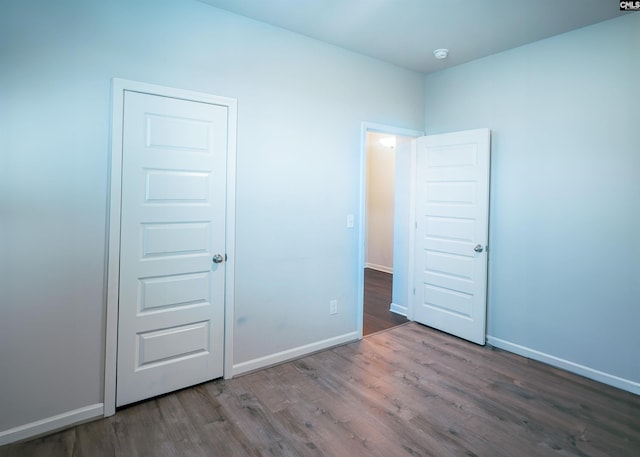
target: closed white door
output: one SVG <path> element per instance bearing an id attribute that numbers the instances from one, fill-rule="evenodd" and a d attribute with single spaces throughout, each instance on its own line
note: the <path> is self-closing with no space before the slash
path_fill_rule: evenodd
<path id="1" fill-rule="evenodd" d="M 120 272 L 118 318 L 117 385 L 116 402 L 119 406 L 220 377 L 223 373 L 226 163 L 228 107 L 129 91 L 124 91 Z"/>
<path id="2" fill-rule="evenodd" d="M 422 137 L 417 140 L 416 212 L 415 261 L 415 289 L 413 315 L 414 320 L 481 345 L 485 345 L 489 185 L 490 157 L 490 132 L 487 128 L 468 131 Z"/>

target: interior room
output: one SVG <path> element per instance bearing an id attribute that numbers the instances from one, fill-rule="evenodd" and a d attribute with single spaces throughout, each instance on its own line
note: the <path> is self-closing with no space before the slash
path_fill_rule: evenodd
<path id="1" fill-rule="evenodd" d="M 177 395 L 205 396 L 250 408 L 247 391 L 274 410 L 293 414 L 285 405 L 313 408 L 322 391 L 295 402 L 292 395 L 313 376 L 336 396 L 345 395 L 341 413 L 323 423 L 358 425 L 350 381 L 333 376 L 378 365 L 390 377 L 442 363 L 441 376 L 456 378 L 454 370 L 475 367 L 463 375 L 471 392 L 490 363 L 504 363 L 515 405 L 525 402 L 518 379 L 529 376 L 544 390 L 570 378 L 576 391 L 600 404 L 617 397 L 619 442 L 604 441 L 619 453 L 597 450 L 565 455 L 637 455 L 640 450 L 640 240 L 640 136 L 635 133 L 640 110 L 640 11 L 621 11 L 618 2 L 573 0 L 565 2 L 470 2 L 459 10 L 435 1 L 372 2 L 367 11 L 360 1 L 332 2 L 312 1 L 304 8 L 291 1 L 155 0 L 65 1 L 24 0 L 2 4 L 0 32 L 0 456 L 22 453 L 21 442 L 69 449 L 70 438 L 108 421 L 112 433 L 136 422 L 137 406 L 150 413 L 160 401 L 173 406 L 181 397 L 165 397 L 128 407 L 118 401 L 124 328 L 122 308 L 126 258 L 139 256 L 155 259 L 152 241 L 187 225 L 139 221 L 133 193 L 127 193 L 129 115 L 148 115 L 148 106 L 130 112 L 138 94 L 218 107 L 205 113 L 220 133 L 184 134 L 195 158 L 200 140 L 220 152 L 224 170 L 212 182 L 225 192 L 218 204 L 225 233 L 219 248 L 203 249 L 206 274 L 226 273 L 216 286 L 201 286 L 220 294 L 220 318 L 216 323 L 218 380 Z M 484 262 L 482 341 L 479 346 L 413 322 L 363 338 L 364 266 L 393 269 L 393 295 L 388 309 L 402 322 L 417 321 L 415 231 L 419 229 L 415 206 L 420 149 L 412 139 L 465 131 L 486 132 L 490 142 L 486 237 L 471 254 Z M 405 138 L 396 150 L 394 207 L 393 244 L 376 259 L 367 252 L 367 132 Z M 420 431 L 437 427 L 420 421 L 441 416 L 428 393 L 363 389 L 376 401 L 368 414 L 372 425 L 383 396 L 435 408 L 411 415 L 411 427 L 392 426 L 397 447 L 374 440 L 381 455 L 462 455 L 453 430 L 436 439 Z M 197 327 L 161 323 L 132 337 L 131 361 L 151 357 L 148 367 L 158 367 L 170 356 L 174 333 L 158 333 L 169 327 L 194 335 L 190 344 L 211 344 L 209 322 Z M 217 195 L 194 164 L 174 176 L 158 171 L 141 192 L 162 204 Z M 308 438 L 283 451 L 240 444 L 236 455 L 303 455 L 335 455 L 342 451 L 365 456 L 366 439 L 344 442 Z M 168 292 L 158 285 L 165 273 L 154 272 L 154 282 L 133 278 L 131 297 L 158 297 L 154 316 L 168 315 Z M 241 433 L 244 416 L 231 414 L 216 422 L 211 413 L 194 406 L 191 413 L 231 433 Z M 562 443 L 599 442 L 599 432 L 580 428 L 587 409 L 576 412 L 575 431 L 561 434 Z M 182 232 L 184 243 L 209 242 L 206 222 Z M 412 53 L 401 39 L 415 42 L 420 31 L 438 36 Z M 474 440 L 489 442 L 483 416 L 473 416 Z M 532 455 L 554 455 L 552 438 L 531 444 Z M 167 156 L 174 149 L 169 129 L 156 128 Z M 127 219 L 150 226 L 148 233 L 121 229 Z M 181 361 L 212 351 L 186 346 Z M 352 378 L 370 387 L 377 377 L 368 372 Z M 201 300 L 186 297 L 184 310 L 194 313 Z M 152 194 L 156 181 L 178 194 Z M 391 34 L 366 35 L 373 23 Z M 410 8 L 433 8 L 434 14 L 419 16 Z M 432 51 L 447 47 L 447 58 L 438 60 Z M 172 185 L 187 177 L 197 179 L 192 186 Z M 435 454 L 417 436 L 443 448 Z M 170 118 L 201 125 L 186 114 Z M 350 436 L 361 437 L 362 430 L 344 426 Z M 509 441 L 496 456 L 518 447 Z M 122 455 L 110 449 L 92 455 Z M 133 309 L 131 320 L 147 312 Z M 396 359 L 413 365 L 398 369 Z M 377 51 L 361 48 L 375 42 Z"/>

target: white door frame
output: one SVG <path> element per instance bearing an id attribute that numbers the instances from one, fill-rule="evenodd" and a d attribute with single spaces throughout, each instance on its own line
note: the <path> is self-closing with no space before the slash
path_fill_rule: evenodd
<path id="1" fill-rule="evenodd" d="M 104 417 L 115 414 L 116 399 L 117 339 L 120 249 L 121 201 L 122 146 L 124 91 L 131 91 L 219 105 L 228 107 L 227 144 L 227 165 L 226 178 L 227 182 L 226 211 L 226 250 L 227 258 L 225 283 L 224 378 L 232 376 L 233 358 L 233 338 L 235 266 L 235 216 L 237 101 L 231 98 L 222 97 L 201 93 L 115 78 L 112 81 L 112 97 L 109 192 L 110 200 L 107 226 L 108 230 L 107 263 L 106 277 L 107 285 L 104 396 Z"/>
<path id="2" fill-rule="evenodd" d="M 424 132 L 416 130 L 401 128 L 383 124 L 368 122 L 361 122 L 360 163 L 360 185 L 358 239 L 358 275 L 357 304 L 357 328 L 358 338 L 362 339 L 363 333 L 364 293 L 364 281 L 366 228 L 366 175 L 367 153 L 366 147 L 367 139 L 367 132 L 373 132 L 410 137 L 417 137 L 424 136 Z M 414 183 L 415 157 L 412 157 L 411 174 L 411 195 L 413 195 Z M 407 304 L 411 313 L 411 304 Z M 415 151 L 412 151 L 412 155 L 415 155 Z M 408 286 L 413 287 L 410 283 Z"/>

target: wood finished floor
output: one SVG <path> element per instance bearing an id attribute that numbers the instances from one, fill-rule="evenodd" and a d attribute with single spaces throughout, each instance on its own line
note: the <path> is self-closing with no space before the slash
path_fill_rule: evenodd
<path id="1" fill-rule="evenodd" d="M 391 274 L 367 268 L 365 268 L 364 281 L 364 303 L 363 332 L 364 336 L 374 333 L 408 322 L 405 317 L 390 311 L 389 308 L 392 301 L 392 280 L 393 276 Z"/>
<path id="2" fill-rule="evenodd" d="M 495 457 L 579 456 L 634 457 L 640 456 L 640 397 L 500 350 L 477 346 L 412 322 L 349 344 L 227 381 L 214 381 L 118 410 L 117 415 L 24 443 L 0 448 L 1 457 L 203 456 L 390 457 L 441 457 L 464 456 Z"/>

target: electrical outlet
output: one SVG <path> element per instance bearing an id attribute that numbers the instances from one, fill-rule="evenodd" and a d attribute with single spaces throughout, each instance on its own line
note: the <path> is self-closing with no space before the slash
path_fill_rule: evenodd
<path id="1" fill-rule="evenodd" d="M 336 300 L 330 300 L 329 313 L 332 315 L 337 314 L 338 310 L 338 301 Z"/>

